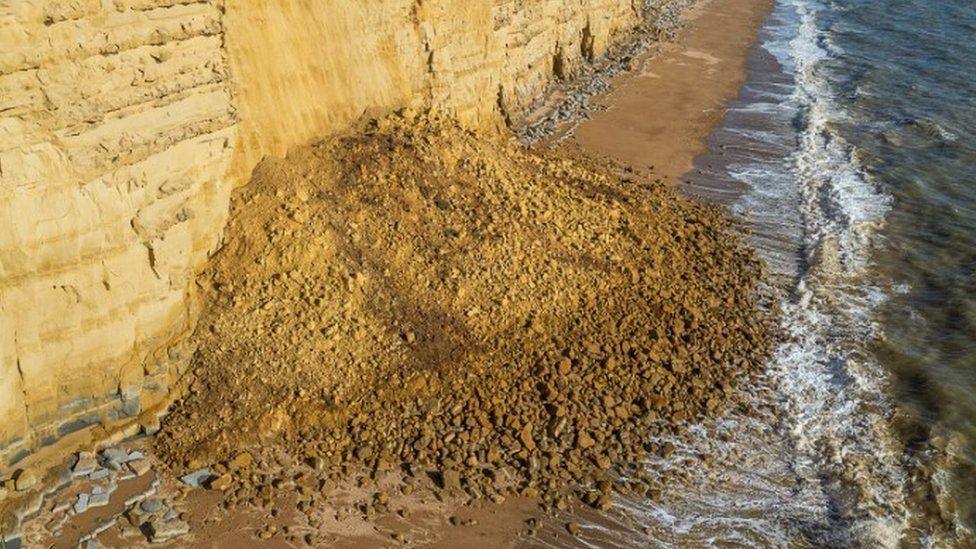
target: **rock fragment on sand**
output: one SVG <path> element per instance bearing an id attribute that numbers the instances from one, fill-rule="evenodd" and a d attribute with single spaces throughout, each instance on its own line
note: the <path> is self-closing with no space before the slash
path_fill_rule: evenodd
<path id="1" fill-rule="evenodd" d="M 39 481 L 37 477 L 33 471 L 29 469 L 21 469 L 16 471 L 15 472 L 13 478 L 16 490 L 21 492 L 29 490 L 37 485 Z"/>
<path id="2" fill-rule="evenodd" d="M 202 468 L 185 475 L 180 478 L 181 481 L 187 485 L 194 488 L 198 488 L 202 486 L 204 482 L 208 480 L 212 475 L 210 468 Z"/>
<path id="3" fill-rule="evenodd" d="M 88 508 L 89 501 L 90 497 L 88 493 L 79 494 L 76 502 L 74 506 L 74 513 L 79 514 L 84 513 Z"/>
<path id="4" fill-rule="evenodd" d="M 186 534 L 189 532 L 189 524 L 184 521 L 176 519 L 169 520 L 163 519 L 154 519 L 144 524 L 144 530 L 149 540 L 155 543 L 159 543 L 167 541 Z"/>
<path id="5" fill-rule="evenodd" d="M 158 499 L 148 499 L 140 503 L 139 507 L 141 511 L 152 514 L 161 511 L 163 508 L 163 502 Z"/>
<path id="6" fill-rule="evenodd" d="M 72 475 L 78 477 L 88 475 L 95 471 L 98 466 L 95 456 L 90 452 L 78 452 L 75 462 L 72 468 Z"/>
<path id="7" fill-rule="evenodd" d="M 231 476 L 226 474 L 210 478 L 205 485 L 209 489 L 217 491 L 226 491 L 232 484 L 233 480 Z"/>
<path id="8" fill-rule="evenodd" d="M 136 476 L 140 476 L 144 475 L 150 471 L 152 467 L 152 464 L 150 460 L 146 458 L 140 458 L 129 461 L 127 465 L 130 469 Z"/>

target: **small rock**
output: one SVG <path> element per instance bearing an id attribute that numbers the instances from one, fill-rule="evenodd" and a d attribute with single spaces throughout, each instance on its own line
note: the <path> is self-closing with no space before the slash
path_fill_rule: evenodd
<path id="1" fill-rule="evenodd" d="M 202 468 L 185 475 L 181 477 L 181 481 L 194 488 L 198 488 L 208 479 L 213 475 L 209 468 Z"/>
<path id="2" fill-rule="evenodd" d="M 15 489 L 18 491 L 26 491 L 34 487 L 38 482 L 38 478 L 31 470 L 25 469 L 20 469 L 15 472 L 13 477 L 15 484 Z"/>
<path id="3" fill-rule="evenodd" d="M 149 459 L 143 458 L 138 458 L 140 459 L 135 459 L 128 462 L 128 466 L 136 476 L 141 476 L 149 472 L 152 465 Z"/>
<path id="4" fill-rule="evenodd" d="M 236 471 L 249 468 L 253 462 L 253 458 L 249 452 L 242 452 L 238 454 L 230 461 L 229 466 L 231 470 Z"/>
<path id="5" fill-rule="evenodd" d="M 122 464 L 126 463 L 129 459 L 129 451 L 121 448 L 106 448 L 101 453 L 102 461 L 111 468 L 116 469 L 120 468 Z"/>
<path id="6" fill-rule="evenodd" d="M 578 536 L 581 532 L 581 528 L 579 524 L 575 522 L 570 522 L 566 524 L 566 529 L 570 534 L 574 536 Z"/>
<path id="7" fill-rule="evenodd" d="M 76 514 L 80 514 L 84 512 L 88 509 L 88 505 L 90 496 L 86 493 L 81 493 L 83 494 L 79 494 L 78 498 L 74 506 L 74 510 Z"/>
<path id="8" fill-rule="evenodd" d="M 139 507 L 143 511 L 147 513 L 155 513 L 159 511 L 163 508 L 163 502 L 157 499 L 147 499 L 141 503 Z"/>
<path id="9" fill-rule="evenodd" d="M 442 488 L 450 490 L 460 490 L 461 486 L 461 480 L 460 473 L 453 469 L 445 469 L 440 472 L 440 483 Z"/>
<path id="10" fill-rule="evenodd" d="M 220 491 L 224 491 L 230 488 L 233 479 L 230 475 L 226 474 L 224 475 L 220 475 L 211 479 L 207 484 L 207 487 L 212 490 Z"/>
<path id="11" fill-rule="evenodd" d="M 78 452 L 75 463 L 72 468 L 72 474 L 76 477 L 88 475 L 95 471 L 97 467 L 97 462 L 93 454 L 89 452 Z"/>
<path id="12" fill-rule="evenodd" d="M 185 534 L 189 532 L 189 524 L 181 520 L 162 520 L 156 519 L 146 524 L 146 532 L 149 540 L 156 543 L 166 541 Z"/>
<path id="13" fill-rule="evenodd" d="M 110 499 L 111 494 L 106 491 L 100 493 L 94 494 L 89 497 L 88 503 L 88 507 L 91 508 L 104 506 L 108 504 Z"/>
<path id="14" fill-rule="evenodd" d="M 109 476 L 109 470 L 107 469 L 101 468 L 97 469 L 89 474 L 89 480 L 98 480 Z"/>

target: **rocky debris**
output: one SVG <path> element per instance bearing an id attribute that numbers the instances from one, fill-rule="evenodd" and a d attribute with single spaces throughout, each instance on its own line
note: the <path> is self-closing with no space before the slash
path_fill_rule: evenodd
<path id="1" fill-rule="evenodd" d="M 29 469 L 20 469 L 15 471 L 13 477 L 15 489 L 19 492 L 24 492 L 29 490 L 36 486 L 39 480 L 34 472 Z"/>
<path id="2" fill-rule="evenodd" d="M 155 518 L 143 525 L 144 531 L 151 542 L 158 543 L 164 542 L 189 533 L 189 524 L 186 522 L 173 517 L 168 519 L 164 518 Z"/>
<path id="3" fill-rule="evenodd" d="M 545 509 L 560 513 L 578 500 L 602 510 L 612 507 L 612 491 L 643 493 L 660 487 L 640 466 L 652 449 L 645 442 L 681 421 L 719 412 L 739 380 L 763 360 L 768 347 L 767 323 L 757 304 L 758 263 L 739 243 L 732 224 L 719 209 L 690 203 L 662 183 L 589 160 L 543 156 L 508 142 L 481 138 L 446 121 L 429 118 L 376 121 L 359 134 L 332 140 L 262 164 L 250 185 L 238 191 L 223 245 L 206 272 L 208 308 L 194 337 L 198 347 L 184 395 L 154 441 L 160 457 L 192 487 L 218 480 L 226 505 L 271 509 L 276 493 L 298 494 L 301 513 L 327 503 L 332 486 L 344 478 L 369 491 L 382 471 L 403 471 L 399 489 L 404 495 L 429 484 L 438 499 L 502 501 L 516 495 L 538 498 Z M 356 511 L 369 519 L 388 507 L 380 501 L 365 501 Z"/>
<path id="4" fill-rule="evenodd" d="M 139 530 L 150 542 L 160 542 L 167 541 L 186 534 L 189 530 L 189 525 L 183 518 L 184 514 L 175 507 L 176 503 L 173 498 L 157 497 L 152 497 L 148 494 L 155 493 L 152 489 L 140 500 L 128 505 L 122 515 L 130 526 Z"/>
<path id="5" fill-rule="evenodd" d="M 82 493 L 78 495 L 76 502 L 73 507 L 74 513 L 79 514 L 83 513 L 89 508 L 90 495 L 87 493 Z"/>
<path id="6" fill-rule="evenodd" d="M 152 469 L 152 464 L 150 460 L 146 458 L 138 458 L 127 463 L 130 469 L 135 476 L 141 476 L 146 474 Z"/>
<path id="7" fill-rule="evenodd" d="M 160 484 L 159 479 L 154 479 L 137 493 L 129 495 L 122 503 L 120 511 L 114 507 L 108 516 L 104 510 L 99 512 L 94 527 L 84 515 L 97 508 L 105 508 L 113 504 L 113 496 L 125 480 L 151 473 L 153 462 L 144 453 L 111 446 L 97 453 L 81 452 L 72 457 L 70 463 L 66 463 L 59 484 L 43 493 L 36 493 L 37 507 L 29 516 L 38 522 L 28 530 L 26 543 L 31 546 L 56 542 L 59 546 L 76 540 L 65 540 L 62 534 L 69 529 L 74 536 L 81 526 L 89 529 L 76 539 L 78 547 L 97 546 L 97 536 L 119 523 L 118 519 L 124 517 L 123 527 L 130 525 L 128 535 L 148 536 L 147 532 L 155 532 L 157 528 L 149 529 L 147 522 L 155 521 L 160 533 L 156 537 L 170 539 L 181 531 L 182 514 L 175 506 L 180 493 L 167 497 L 154 497 Z M 7 482 L 13 489 L 16 480 L 12 479 Z M 133 486 L 127 485 L 125 491 L 129 492 Z"/>
<path id="8" fill-rule="evenodd" d="M 76 477 L 84 476 L 92 474 L 98 466 L 98 462 L 94 454 L 90 452 L 80 452 L 76 455 L 76 459 L 72 469 L 72 475 Z"/>
<path id="9" fill-rule="evenodd" d="M 180 480 L 187 485 L 193 488 L 197 488 L 203 486 L 213 475 L 212 471 L 208 468 L 202 468 L 180 477 Z"/>

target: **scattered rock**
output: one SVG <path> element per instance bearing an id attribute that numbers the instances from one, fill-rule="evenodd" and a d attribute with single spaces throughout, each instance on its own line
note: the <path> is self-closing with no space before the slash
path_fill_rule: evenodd
<path id="1" fill-rule="evenodd" d="M 20 469 L 14 472 L 13 478 L 16 490 L 21 492 L 29 490 L 37 485 L 39 481 L 37 477 L 31 469 Z"/>
<path id="2" fill-rule="evenodd" d="M 88 508 L 89 501 L 90 497 L 88 493 L 79 494 L 78 498 L 74 506 L 74 510 L 76 514 L 80 514 L 85 512 Z"/>
<path id="3" fill-rule="evenodd" d="M 207 483 L 207 488 L 218 491 L 225 491 L 232 485 L 233 479 L 230 475 L 224 474 L 211 478 Z"/>
<path id="4" fill-rule="evenodd" d="M 72 472 L 73 476 L 78 477 L 88 475 L 95 471 L 98 465 L 96 458 L 91 452 L 79 452 L 77 455 L 76 460 L 72 468 Z"/>
<path id="5" fill-rule="evenodd" d="M 192 488 L 200 488 L 212 475 L 210 468 L 201 468 L 185 475 L 180 478 L 181 481 Z"/>
<path id="6" fill-rule="evenodd" d="M 161 511 L 163 507 L 163 502 L 158 499 L 147 499 L 140 504 L 139 507 L 143 512 L 148 513 L 155 513 Z"/>
<path id="7" fill-rule="evenodd" d="M 127 464 L 131 471 L 137 476 L 141 476 L 146 474 L 152 469 L 152 464 L 150 460 L 146 458 L 138 458 L 129 461 Z"/>
<path id="8" fill-rule="evenodd" d="M 186 534 L 189 532 L 189 524 L 184 521 L 175 519 L 171 520 L 161 519 L 153 519 L 145 524 L 144 530 L 149 540 L 155 543 L 159 543 L 167 541 Z"/>

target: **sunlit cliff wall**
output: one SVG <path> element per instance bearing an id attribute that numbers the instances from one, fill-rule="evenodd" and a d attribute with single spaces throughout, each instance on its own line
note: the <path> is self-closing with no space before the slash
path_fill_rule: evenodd
<path id="1" fill-rule="evenodd" d="M 193 276 L 219 244 L 230 194 L 264 155 L 283 155 L 288 148 L 341 129 L 371 108 L 432 107 L 452 113 L 471 126 L 498 127 L 538 97 L 557 74 L 569 74 L 641 21 L 643 0 L 0 0 L 0 476 L 22 457 L 91 426 L 135 416 L 162 402 L 185 361 L 177 343 L 194 319 Z"/>

